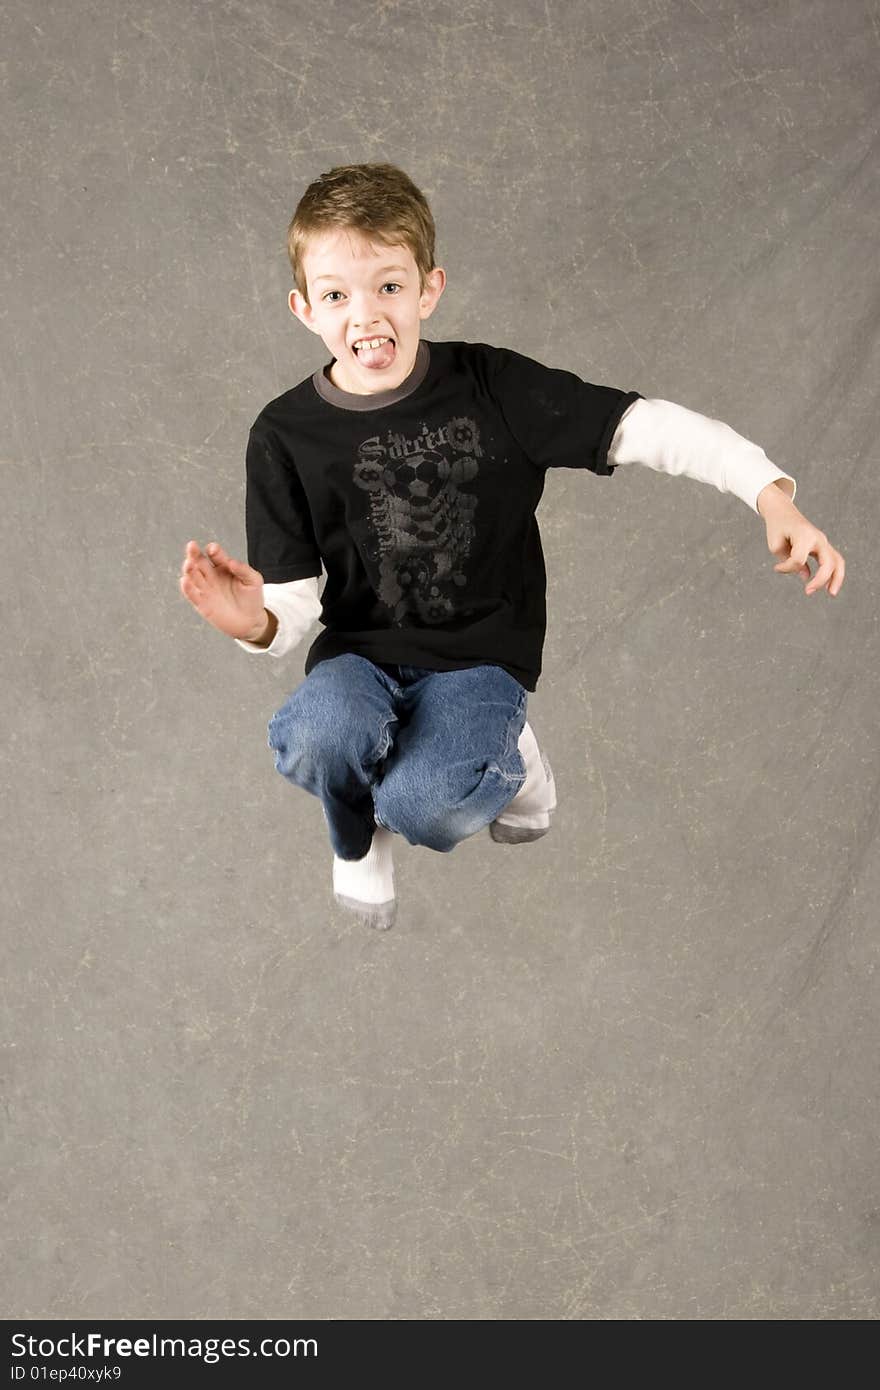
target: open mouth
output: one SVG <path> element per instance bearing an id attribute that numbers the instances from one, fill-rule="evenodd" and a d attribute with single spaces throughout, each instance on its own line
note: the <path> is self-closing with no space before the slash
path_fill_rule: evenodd
<path id="1" fill-rule="evenodd" d="M 396 341 L 388 335 L 378 335 L 373 338 L 364 340 L 357 345 L 353 344 L 352 349 L 360 363 L 365 366 L 376 369 L 384 368 L 390 365 L 396 353 Z"/>

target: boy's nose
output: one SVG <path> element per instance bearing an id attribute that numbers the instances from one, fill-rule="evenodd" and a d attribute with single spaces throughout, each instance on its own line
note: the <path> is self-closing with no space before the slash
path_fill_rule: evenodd
<path id="1" fill-rule="evenodd" d="M 370 327 L 379 322 L 380 317 L 375 308 L 375 298 L 368 294 L 361 296 L 355 294 L 351 302 L 352 321 L 357 328 Z M 358 302 L 363 297 L 363 304 Z"/>

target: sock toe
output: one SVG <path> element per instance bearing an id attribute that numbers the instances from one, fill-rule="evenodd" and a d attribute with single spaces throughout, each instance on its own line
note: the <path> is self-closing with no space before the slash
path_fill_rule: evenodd
<path id="1" fill-rule="evenodd" d="M 392 927 L 396 919 L 396 899 L 392 899 L 384 903 L 370 904 L 335 891 L 334 896 L 337 903 L 355 914 L 364 925 L 379 930 L 386 930 Z"/>
<path id="2" fill-rule="evenodd" d="M 359 916 L 370 925 L 383 929 L 392 925 L 396 908 L 393 873 L 392 844 L 392 833 L 384 827 L 377 825 L 368 854 L 358 861 L 345 861 L 334 855 L 333 864 L 333 888 L 336 901 Z"/>

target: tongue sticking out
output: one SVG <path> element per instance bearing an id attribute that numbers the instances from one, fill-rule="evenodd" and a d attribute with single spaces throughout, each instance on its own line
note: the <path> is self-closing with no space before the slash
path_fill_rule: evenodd
<path id="1" fill-rule="evenodd" d="M 395 344 L 389 340 L 375 348 L 361 349 L 357 351 L 357 356 L 360 363 L 369 368 L 380 369 L 389 366 L 395 355 Z"/>

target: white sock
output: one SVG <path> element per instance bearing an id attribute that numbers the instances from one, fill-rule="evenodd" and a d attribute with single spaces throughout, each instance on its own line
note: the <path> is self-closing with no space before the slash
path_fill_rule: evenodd
<path id="1" fill-rule="evenodd" d="M 333 890 L 338 902 L 356 912 L 372 926 L 383 928 L 390 927 L 394 919 L 396 907 L 393 877 L 392 832 L 377 824 L 369 851 L 361 860 L 347 861 L 333 855 Z"/>
<path id="2" fill-rule="evenodd" d="M 518 742 L 518 749 L 525 763 L 526 779 L 519 792 L 496 819 L 502 824 L 524 828 L 547 829 L 550 823 L 549 813 L 556 808 L 555 781 L 548 762 L 541 755 L 534 733 L 526 720 Z"/>

